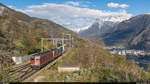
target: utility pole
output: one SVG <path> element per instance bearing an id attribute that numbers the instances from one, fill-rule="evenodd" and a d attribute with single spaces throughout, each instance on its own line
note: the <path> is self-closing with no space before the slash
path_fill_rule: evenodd
<path id="1" fill-rule="evenodd" d="M 68 47 L 73 47 L 73 40 L 74 38 L 70 35 L 72 34 L 68 34 L 62 33 L 63 35 L 62 36 L 64 37 L 60 38 L 51 38 L 53 37 L 49 38 L 41 38 L 41 52 L 44 52 L 44 40 L 47 40 L 45 41 L 50 40 L 51 40 L 54 46 L 55 43 L 56 45 L 57 48 L 59 46 L 56 44 L 61 44 L 63 46 L 63 51 L 65 48 L 64 48 L 66 45 L 64 44 L 68 44 Z M 68 38 L 65 38 L 65 35 L 68 35 Z"/>
<path id="2" fill-rule="evenodd" d="M 69 40 L 68 38 L 69 43 L 69 47 L 71 47 L 71 34 L 65 34 L 69 36 Z"/>
<path id="3" fill-rule="evenodd" d="M 72 38 L 70 33 L 70 47 L 72 47 L 72 40 L 71 42 Z"/>
<path id="4" fill-rule="evenodd" d="M 72 47 L 75 47 L 73 46 L 74 42 L 74 38 L 72 36 Z"/>
<path id="5" fill-rule="evenodd" d="M 44 38 L 41 38 L 41 50 L 43 53 L 44 49 L 43 42 Z"/>
<path id="6" fill-rule="evenodd" d="M 57 43 L 58 40 L 56 38 L 55 42 L 56 40 L 56 48 L 59 47 L 57 46 L 58 42 Z"/>
<path id="7" fill-rule="evenodd" d="M 64 32 L 63 35 L 62 45 L 64 45 Z"/>
<path id="8" fill-rule="evenodd" d="M 65 48 L 63 47 L 65 47 L 64 42 L 64 32 L 63 34 L 63 38 L 62 42 L 63 50 L 63 52 Z"/>

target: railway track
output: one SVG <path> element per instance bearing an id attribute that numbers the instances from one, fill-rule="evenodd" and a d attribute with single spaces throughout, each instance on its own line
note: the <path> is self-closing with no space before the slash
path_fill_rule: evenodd
<path id="1" fill-rule="evenodd" d="M 20 82 L 26 79 L 34 74 L 40 70 L 32 70 L 32 68 L 28 68 L 27 71 L 23 72 L 19 77 L 18 75 L 17 81 Z"/>
<path id="2" fill-rule="evenodd" d="M 11 82 L 12 81 L 21 82 L 27 78 L 31 76 L 35 73 L 41 70 L 33 70 L 30 66 L 30 64 L 26 64 L 21 66 L 16 67 L 11 70 L 10 70 L 9 74 Z"/>
<path id="3" fill-rule="evenodd" d="M 34 70 L 30 67 L 30 63 L 29 63 L 22 65 L 14 67 L 9 71 L 9 76 L 11 81 L 21 82 L 29 78 L 34 74 L 41 71 L 42 70 L 47 69 L 47 68 L 52 66 L 54 64 L 60 59 L 61 59 L 62 56 L 58 56 L 60 57 L 55 58 L 55 60 L 54 60 L 44 67 L 42 69 L 38 70 Z"/>
<path id="4" fill-rule="evenodd" d="M 41 71 L 38 71 L 34 74 L 23 81 L 24 82 L 31 82 L 31 80 L 33 80 L 36 76 L 38 74 L 42 71 L 47 69 L 53 65 L 58 61 L 64 56 L 66 56 L 66 54 L 67 54 L 69 49 L 65 49 L 67 50 L 64 52 L 63 51 L 63 55 L 58 57 L 50 63 L 41 69 L 39 70 Z"/>
<path id="5" fill-rule="evenodd" d="M 29 63 L 21 66 L 18 66 L 14 68 L 9 71 L 10 80 L 13 81 L 15 81 L 20 82 L 24 80 L 38 71 L 39 70 L 32 70 L 32 68 L 31 68 Z"/>
<path id="6" fill-rule="evenodd" d="M 22 70 L 31 66 L 30 65 L 29 63 L 27 64 L 25 64 L 21 66 L 14 67 L 9 71 L 10 75 L 14 75 L 13 74 Z"/>

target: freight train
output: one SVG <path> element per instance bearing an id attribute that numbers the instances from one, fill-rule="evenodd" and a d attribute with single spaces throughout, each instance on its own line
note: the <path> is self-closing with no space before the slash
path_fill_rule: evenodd
<path id="1" fill-rule="evenodd" d="M 39 53 L 33 55 L 30 60 L 31 68 L 34 69 L 40 69 L 48 64 L 54 60 L 58 57 L 62 55 L 63 51 L 63 48 L 61 47 L 53 49 L 43 52 Z"/>

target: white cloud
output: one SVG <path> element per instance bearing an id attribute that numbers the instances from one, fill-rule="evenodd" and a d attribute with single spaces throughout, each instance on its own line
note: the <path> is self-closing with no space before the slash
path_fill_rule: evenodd
<path id="1" fill-rule="evenodd" d="M 121 8 L 125 8 L 130 7 L 126 4 L 121 4 L 120 6 Z"/>
<path id="2" fill-rule="evenodd" d="M 110 7 L 118 8 L 119 6 L 119 4 L 117 3 L 111 3 L 113 2 L 109 3 L 108 2 L 107 6 Z"/>
<path id="3" fill-rule="evenodd" d="M 95 6 L 91 3 L 93 2 L 85 1 L 81 1 L 77 2 L 73 1 L 69 1 L 64 4 L 67 5 L 68 5 L 76 7 L 86 7 L 84 8 L 91 6 Z"/>
<path id="4" fill-rule="evenodd" d="M 78 2 L 69 1 L 65 3 L 67 4 L 66 5 L 78 6 L 81 4 Z"/>
<path id="5" fill-rule="evenodd" d="M 96 18 L 103 17 L 113 16 L 130 17 L 133 15 L 128 13 L 124 10 L 114 12 L 110 11 L 96 10 L 97 9 L 84 8 L 76 7 L 65 4 L 46 3 L 45 3 L 41 5 L 36 5 L 28 6 L 27 9 L 23 10 L 17 9 L 15 10 L 21 11 L 31 16 L 42 18 L 48 19 L 53 21 L 68 28 L 69 29 L 73 30 L 86 27 L 90 25 L 94 22 Z"/>
<path id="6" fill-rule="evenodd" d="M 121 4 L 110 2 L 112 3 L 108 3 L 107 6 L 109 7 L 116 8 L 120 8 L 118 7 L 122 8 L 125 8 L 130 7 L 126 4 Z"/>

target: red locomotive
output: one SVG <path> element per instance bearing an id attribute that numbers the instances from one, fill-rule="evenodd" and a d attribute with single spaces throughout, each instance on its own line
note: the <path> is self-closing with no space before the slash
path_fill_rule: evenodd
<path id="1" fill-rule="evenodd" d="M 60 47 L 58 48 L 53 49 L 40 53 L 34 54 L 31 58 L 30 62 L 32 69 L 40 69 L 45 66 L 52 61 L 58 57 L 62 55 L 62 47 Z"/>

